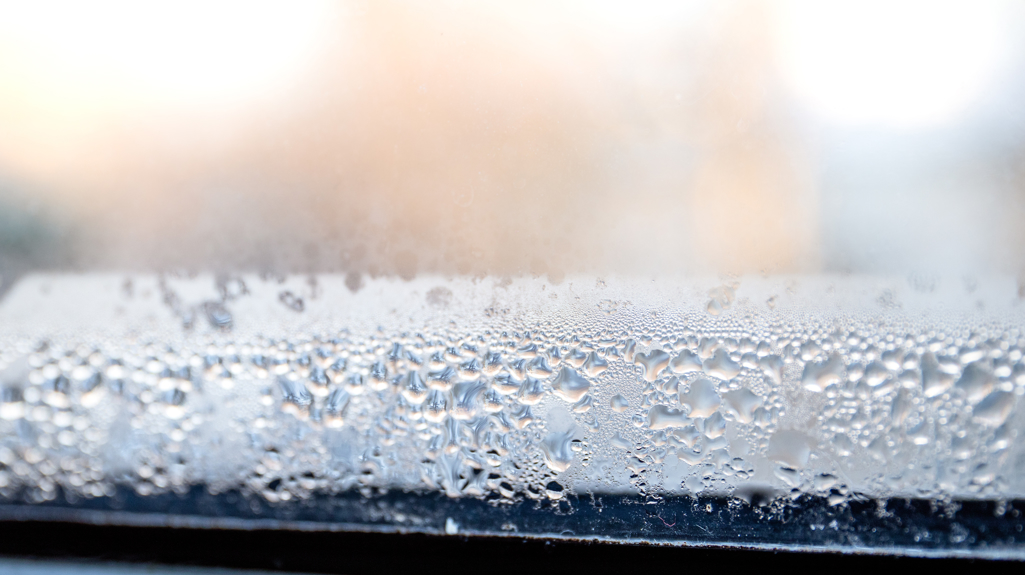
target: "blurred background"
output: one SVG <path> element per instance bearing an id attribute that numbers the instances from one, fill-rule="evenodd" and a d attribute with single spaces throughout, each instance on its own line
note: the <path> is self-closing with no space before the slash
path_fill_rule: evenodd
<path id="1" fill-rule="evenodd" d="M 67 270 L 329 272 L 410 278 L 419 273 L 547 275 L 555 283 L 566 273 L 630 274 L 747 273 L 1021 274 L 1025 263 L 1025 4 L 1014 2 L 752 2 L 422 2 L 132 1 L 127 0 L 0 2 L 0 275 L 11 278 L 31 269 Z"/>

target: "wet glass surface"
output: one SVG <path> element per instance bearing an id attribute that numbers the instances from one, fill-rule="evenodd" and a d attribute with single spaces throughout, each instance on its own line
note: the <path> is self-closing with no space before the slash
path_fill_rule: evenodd
<path id="1" fill-rule="evenodd" d="M 1025 12 L 1016 3 L 854 2 L 582 4 L 420 3 L 108 3 L 83 8 L 69 2 L 0 7 L 0 518 L 138 525 L 414 532 L 1021 559 L 1025 302 L 1024 180 Z"/>

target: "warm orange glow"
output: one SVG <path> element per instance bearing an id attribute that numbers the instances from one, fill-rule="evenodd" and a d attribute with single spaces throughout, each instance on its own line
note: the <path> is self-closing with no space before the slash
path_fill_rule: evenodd
<path id="1" fill-rule="evenodd" d="M 666 2 L 629 6 L 610 3 L 357 3 L 195 2 L 7 3 L 0 1 L 0 177 L 24 186 L 79 226 L 75 253 L 88 265 L 111 267 L 171 266 L 348 270 L 408 276 L 426 270 L 448 273 L 632 273 L 817 271 L 822 267 L 824 183 L 817 129 L 908 120 L 903 129 L 966 111 L 988 84 L 968 66 L 1002 44 L 987 41 L 930 55 L 955 58 L 948 75 L 934 74 L 935 62 L 891 86 L 887 75 L 858 77 L 863 93 L 845 93 L 842 73 L 794 77 L 828 65 L 829 49 L 846 49 L 844 43 L 793 50 L 805 36 L 780 37 L 780 25 L 794 14 L 773 3 Z M 981 208 L 973 218 L 987 233 L 1013 235 L 1019 202 L 1010 191 L 995 226 Z M 988 11 L 962 20 L 967 40 L 979 35 Z M 829 30 L 814 6 L 804 13 L 813 32 Z M 846 224 L 876 238 L 872 214 Z M 845 52 L 864 72 L 888 53 L 875 47 L 865 63 Z M 919 106 L 913 90 L 936 96 L 939 107 Z M 944 27 L 969 8 L 945 5 Z M 896 34 L 897 50 L 921 36 Z M 854 162 L 844 175 L 873 173 Z M 967 217 L 961 209 L 929 219 Z M 848 37 L 868 23 L 854 18 Z"/>

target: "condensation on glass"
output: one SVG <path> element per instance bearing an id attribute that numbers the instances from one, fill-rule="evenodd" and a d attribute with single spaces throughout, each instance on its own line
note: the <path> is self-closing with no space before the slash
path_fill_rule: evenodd
<path id="1" fill-rule="evenodd" d="M 166 512 L 216 524 L 226 518 L 375 528 L 759 545 L 809 545 L 919 551 L 956 549 L 1015 556 L 1020 550 L 1021 442 L 1025 337 L 1016 281 L 993 279 L 972 286 L 833 276 L 646 281 L 572 276 L 557 285 L 543 279 L 473 280 L 436 277 L 371 281 L 355 292 L 337 275 L 273 277 L 269 276 L 39 275 L 19 281 L 0 308 L 2 320 L 0 490 L 10 513 L 107 511 L 151 522 L 169 521 Z"/>
<path id="2" fill-rule="evenodd" d="M 50 9 L 0 3 L 0 265 L 0 517 L 136 524 L 412 531 L 883 553 L 1025 558 L 1023 462 L 1025 315 L 1025 127 L 1018 104 L 1025 99 L 1025 11 L 1011 3 L 673 3 L 664 5 L 307 3 L 96 5 L 86 12 L 57 1 Z"/>

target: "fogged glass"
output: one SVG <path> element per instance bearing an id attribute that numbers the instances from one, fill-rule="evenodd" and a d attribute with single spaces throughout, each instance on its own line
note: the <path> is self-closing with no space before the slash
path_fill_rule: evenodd
<path id="1" fill-rule="evenodd" d="M 1025 11 L 1016 3 L 893 2 L 487 3 L 0 3 L 0 517 L 176 525 L 399 530 L 1020 558 L 1024 550 L 1019 398 L 1025 393 L 1025 228 L 1022 172 Z"/>

